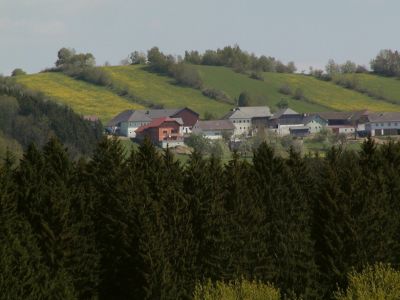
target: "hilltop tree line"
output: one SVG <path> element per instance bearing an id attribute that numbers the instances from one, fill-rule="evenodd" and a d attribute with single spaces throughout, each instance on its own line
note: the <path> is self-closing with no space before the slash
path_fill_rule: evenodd
<path id="1" fill-rule="evenodd" d="M 30 143 L 34 142 L 41 147 L 47 143 L 50 137 L 58 137 L 70 150 L 70 154 L 74 156 L 90 154 L 101 137 L 103 129 L 100 122 L 89 122 L 84 120 L 69 108 L 55 103 L 51 101 L 42 94 L 28 90 L 15 83 L 12 78 L 0 77 L 0 157 L 4 157 L 6 150 L 22 155 L 22 150 L 27 148 Z"/>
<path id="2" fill-rule="evenodd" d="M 198 283 L 228 282 L 242 279 L 275 285 L 286 299 L 329 299 L 339 287 L 345 289 L 348 283 L 346 274 L 377 262 L 399 265 L 400 237 L 399 232 L 400 144 L 389 143 L 378 148 L 372 141 L 366 141 L 359 153 L 332 148 L 325 157 L 302 157 L 292 150 L 287 158 L 278 157 L 269 145 L 263 142 L 256 151 L 251 163 L 239 159 L 236 154 L 226 165 L 213 156 L 206 158 L 195 151 L 184 166 L 176 161 L 169 150 L 161 153 L 147 141 L 126 157 L 118 140 L 102 139 L 90 160 L 72 161 L 63 146 L 53 138 L 43 148 L 29 146 L 18 167 L 14 167 L 12 158 L 8 156 L 0 170 L 0 286 L 2 296 L 8 299 L 191 299 Z"/>
<path id="3" fill-rule="evenodd" d="M 384 76 L 393 77 L 400 77 L 400 54 L 397 50 L 385 49 L 379 52 L 370 62 L 370 67 L 373 73 Z M 326 80 L 331 80 L 340 75 L 344 74 L 367 73 L 369 72 L 366 66 L 358 65 L 350 60 L 348 60 L 344 63 L 340 64 L 336 62 L 331 58 L 326 65 L 325 70 L 317 69 L 310 68 L 310 74 L 318 78 Z"/>

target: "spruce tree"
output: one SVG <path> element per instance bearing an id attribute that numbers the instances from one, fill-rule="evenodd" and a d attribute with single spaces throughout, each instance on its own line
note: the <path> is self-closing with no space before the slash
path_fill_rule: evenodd
<path id="1" fill-rule="evenodd" d="M 32 228 L 28 220 L 18 212 L 16 191 L 18 190 L 18 185 L 15 185 L 12 176 L 13 170 L 9 169 L 11 165 L 7 163 L 4 169 L 0 168 L 0 280 L 1 297 L 5 299 L 76 299 L 75 290 L 71 278 L 64 268 L 52 269 L 43 258 L 44 254 L 38 242 L 40 238 Z"/>
<path id="2" fill-rule="evenodd" d="M 271 260 L 268 270 L 264 275 L 264 280 L 271 280 L 279 285 L 284 294 L 303 296 L 311 290 L 313 267 L 313 260 L 312 243 L 310 233 L 310 211 L 307 198 L 296 183 L 296 179 L 283 159 L 274 155 L 273 150 L 264 142 L 256 151 L 253 159 L 257 189 L 257 196 L 263 204 L 264 218 L 264 224 L 261 228 L 265 236 L 267 252 Z"/>
<path id="3" fill-rule="evenodd" d="M 344 166 L 340 164 L 341 150 L 333 148 L 327 153 L 321 172 L 321 175 L 316 192 L 314 208 L 314 217 L 313 234 L 315 241 L 315 250 L 316 260 L 320 277 L 319 286 L 319 293 L 322 298 L 329 298 L 338 285 L 343 286 L 346 279 L 346 274 L 351 266 L 348 259 L 349 251 L 349 241 L 351 241 L 353 233 L 351 225 L 351 216 L 349 210 L 349 203 L 347 200 L 347 196 L 343 193 L 341 184 L 343 179 L 340 170 Z M 347 176 L 346 179 L 352 179 Z"/>
<path id="4" fill-rule="evenodd" d="M 129 212 L 126 208 L 128 201 L 126 195 L 125 175 L 124 171 L 125 155 L 119 141 L 115 139 L 111 140 L 104 138 L 99 144 L 87 169 L 87 178 L 89 185 L 87 192 L 92 202 L 92 219 L 94 223 L 95 232 L 96 246 L 100 256 L 100 286 L 99 295 L 100 299 L 130 299 L 135 297 L 135 279 L 132 275 L 134 268 L 131 250 L 130 229 L 130 217 Z M 131 189 L 136 188 L 132 185 Z"/>
<path id="5" fill-rule="evenodd" d="M 241 161 L 237 153 L 234 153 L 232 159 L 225 168 L 224 175 L 224 199 L 226 218 L 226 229 L 229 237 L 224 242 L 228 251 L 227 255 L 231 258 L 227 267 L 227 271 L 229 271 L 231 280 L 237 279 L 243 277 L 249 279 L 261 278 L 268 260 L 267 252 L 265 248 L 265 240 L 260 229 L 263 225 L 264 219 L 262 209 L 262 205 L 257 197 L 255 197 L 253 176 L 251 166 L 245 161 Z"/>

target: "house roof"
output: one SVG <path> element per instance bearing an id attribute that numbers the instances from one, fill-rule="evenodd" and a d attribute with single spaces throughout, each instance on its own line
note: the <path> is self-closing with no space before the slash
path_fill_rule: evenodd
<path id="1" fill-rule="evenodd" d="M 368 114 L 368 110 L 359 110 L 361 111 L 341 112 L 325 112 L 315 113 L 318 115 L 322 118 L 326 120 L 357 120 L 361 118 L 363 116 Z"/>
<path id="2" fill-rule="evenodd" d="M 368 118 L 369 122 L 400 122 L 400 112 L 382 112 L 380 113 L 372 113 L 368 115 Z"/>
<path id="3" fill-rule="evenodd" d="M 190 109 L 186 107 L 182 108 L 170 109 L 151 109 L 143 111 L 145 114 L 147 116 L 152 119 L 162 118 L 163 117 L 173 117 L 179 113 L 184 110 L 188 110 L 192 112 L 197 115 L 199 115 L 199 114 Z"/>
<path id="4" fill-rule="evenodd" d="M 250 106 L 248 107 L 238 107 L 229 112 L 225 117 L 225 119 L 234 118 L 245 118 L 270 117 L 271 115 L 270 108 L 267 106 Z"/>
<path id="5" fill-rule="evenodd" d="M 183 125 L 183 122 L 181 118 L 175 118 L 164 117 L 156 119 L 155 119 L 150 123 L 146 125 L 140 127 L 134 132 L 138 133 L 142 132 L 150 128 L 155 128 L 161 126 L 163 123 L 168 122 L 175 122 L 179 124 L 179 125 Z"/>
<path id="6" fill-rule="evenodd" d="M 124 122 L 151 122 L 151 118 L 150 118 L 144 114 L 144 111 L 138 110 L 125 110 L 116 116 L 110 121 L 109 121 L 107 125 L 108 127 L 117 126 L 119 123 Z"/>
<path id="7" fill-rule="evenodd" d="M 326 122 L 327 122 L 327 120 L 323 118 L 316 114 L 312 114 L 314 115 L 305 116 L 302 123 L 307 124 L 313 121 L 314 120 L 318 120 L 318 119 L 323 121 Z"/>
<path id="8" fill-rule="evenodd" d="M 195 124 L 194 129 L 193 131 L 197 131 L 198 128 L 202 131 L 219 130 L 233 130 L 235 127 L 231 121 L 226 119 L 222 119 L 224 120 L 217 120 L 203 121 L 199 121 Z"/>
<path id="9" fill-rule="evenodd" d="M 285 108 L 285 109 L 278 110 L 271 118 L 272 119 L 277 119 L 284 115 L 299 115 L 299 113 L 289 108 Z"/>

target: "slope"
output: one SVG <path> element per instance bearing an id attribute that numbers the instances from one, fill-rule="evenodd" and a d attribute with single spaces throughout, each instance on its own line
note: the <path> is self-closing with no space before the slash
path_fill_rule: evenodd
<path id="1" fill-rule="evenodd" d="M 366 93 L 383 99 L 388 101 L 392 103 L 400 104 L 400 79 L 380 76 L 371 74 L 348 74 L 344 75 L 340 75 L 351 81 L 356 85 L 356 89 L 365 91 Z"/>
<path id="2" fill-rule="evenodd" d="M 127 109 L 143 109 L 143 106 L 130 102 L 108 90 L 107 88 L 94 85 L 78 80 L 73 79 L 60 73 L 40 73 L 31 75 L 19 76 L 16 77 L 17 82 L 25 86 L 30 89 L 39 91 L 61 103 L 69 106 L 75 111 L 83 115 L 97 115 L 105 123 L 120 112 Z"/>
<path id="3" fill-rule="evenodd" d="M 319 80 L 312 77 L 298 74 L 264 73 L 264 81 L 251 79 L 247 75 L 236 73 L 230 69 L 221 67 L 200 66 L 196 66 L 200 73 L 206 86 L 223 90 L 232 97 L 238 97 L 242 91 L 249 91 L 254 97 L 257 105 L 268 105 L 272 107 L 276 106 L 280 99 L 286 99 L 290 107 L 300 112 L 310 112 L 332 110 L 344 111 L 345 110 L 355 110 L 367 108 L 372 111 L 400 111 L 400 105 L 391 104 L 383 101 L 379 101 L 358 92 L 346 89 L 336 85 L 336 84 Z M 279 93 L 279 89 L 284 85 L 289 85 L 292 91 L 300 87 L 308 101 L 300 100 L 295 100 L 291 97 Z"/>
<path id="4" fill-rule="evenodd" d="M 102 67 L 106 71 L 112 76 L 113 84 L 120 88 L 127 88 L 129 92 L 140 98 L 151 101 L 156 104 L 165 106 L 167 108 L 184 107 L 188 107 L 199 113 L 203 116 L 207 111 L 217 117 L 221 117 L 227 113 L 231 107 L 230 105 L 216 101 L 202 95 L 201 91 L 187 87 L 175 85 L 173 79 L 143 70 L 143 66 L 115 66 L 113 67 Z"/>

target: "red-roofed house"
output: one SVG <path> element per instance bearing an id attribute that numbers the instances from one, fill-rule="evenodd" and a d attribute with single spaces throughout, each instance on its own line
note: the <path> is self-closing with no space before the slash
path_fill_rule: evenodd
<path id="1" fill-rule="evenodd" d="M 150 123 L 140 127 L 136 130 L 136 137 L 139 141 L 143 141 L 147 137 L 151 140 L 153 144 L 157 145 L 163 148 L 169 147 L 173 147 L 183 145 L 183 136 L 182 127 L 183 123 L 181 118 L 174 118 L 164 117 L 162 118 L 155 119 Z"/>

